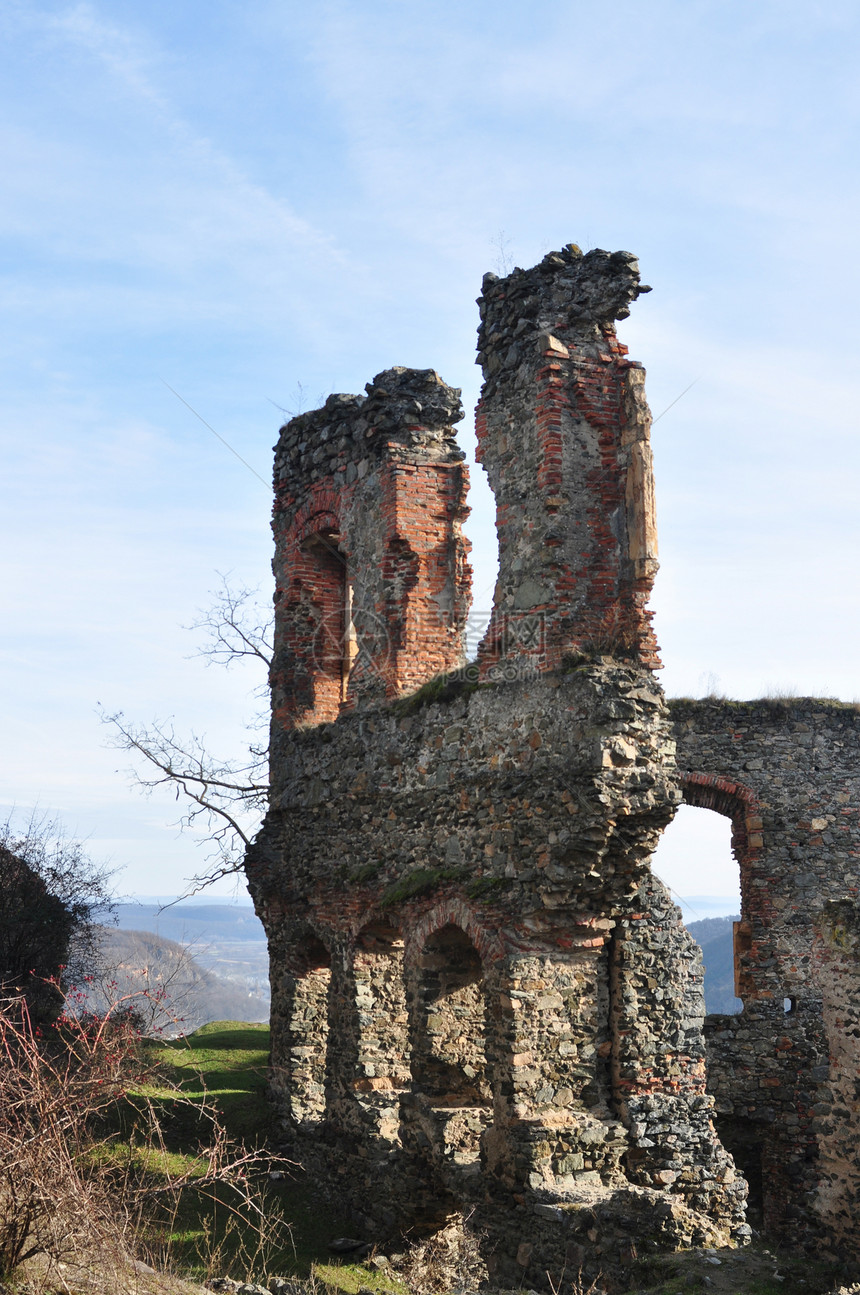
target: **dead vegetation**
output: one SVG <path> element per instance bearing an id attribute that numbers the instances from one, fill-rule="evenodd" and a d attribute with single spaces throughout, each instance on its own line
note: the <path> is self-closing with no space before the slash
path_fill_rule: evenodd
<path id="1" fill-rule="evenodd" d="M 241 1231 L 244 1259 L 260 1271 L 268 1249 L 284 1247 L 283 1222 L 268 1210 L 263 1186 L 273 1158 L 262 1149 L 235 1144 L 227 1135 L 215 1111 L 205 1103 L 193 1103 L 198 1136 L 193 1154 L 176 1155 L 170 1148 L 162 1116 L 164 1104 L 152 1095 L 153 1068 L 136 1023 L 133 1000 L 122 1000 L 102 1016 L 65 1009 L 53 1023 L 34 1023 L 26 997 L 20 995 L 0 1001 L 0 1280 L 17 1284 L 26 1278 L 30 1292 L 101 1290 L 114 1292 L 153 1289 L 157 1275 L 150 1263 L 169 1270 L 172 1227 L 188 1196 L 215 1202 L 228 1226 L 220 1231 Z M 212 1263 L 221 1259 L 213 1243 Z"/>

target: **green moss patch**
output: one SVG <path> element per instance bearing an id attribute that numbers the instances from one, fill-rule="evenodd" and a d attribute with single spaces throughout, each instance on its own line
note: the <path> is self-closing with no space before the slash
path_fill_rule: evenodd
<path id="1" fill-rule="evenodd" d="M 401 878 L 385 891 L 380 901 L 380 908 L 385 908 L 428 892 L 444 882 L 462 880 L 467 872 L 462 866 L 431 869 L 421 868 Z"/>
<path id="2" fill-rule="evenodd" d="M 391 704 L 391 709 L 399 716 L 408 716 L 428 705 L 436 703 L 449 703 L 457 698 L 467 696 L 478 690 L 494 686 L 490 681 L 479 681 L 477 664 L 472 662 L 454 671 L 438 675 L 428 681 L 414 692 L 398 699 Z"/>

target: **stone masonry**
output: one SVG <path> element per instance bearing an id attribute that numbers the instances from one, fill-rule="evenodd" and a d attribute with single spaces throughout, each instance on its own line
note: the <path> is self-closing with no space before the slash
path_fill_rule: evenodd
<path id="1" fill-rule="evenodd" d="M 283 428 L 276 450 L 274 481 L 276 656 L 272 679 L 272 705 L 277 727 L 331 720 L 356 703 L 391 698 L 460 663 L 462 627 L 468 610 L 470 570 L 466 562 L 467 543 L 461 533 L 468 477 L 451 425 L 463 416 L 458 391 L 446 386 L 435 372 L 395 369 L 377 375 L 364 397 L 332 395 L 321 409 L 295 418 Z"/>
<path id="2" fill-rule="evenodd" d="M 272 1091 L 293 1152 L 376 1240 L 439 1227 L 452 1215 L 469 1210 L 499 1285 L 537 1287 L 573 1271 L 623 1290 L 639 1255 L 686 1245 L 744 1242 L 747 1186 L 716 1130 L 774 1181 L 764 1209 L 774 1226 L 801 1220 L 803 1236 L 847 1240 L 847 1223 L 826 1231 L 829 1211 L 849 1220 L 856 1165 L 844 1113 L 856 1109 L 856 951 L 856 820 L 856 713 L 833 709 L 812 718 L 778 793 L 764 770 L 793 747 L 752 720 L 682 703 L 670 712 L 653 673 L 659 659 L 646 605 L 657 563 L 649 427 L 641 367 L 628 360 L 614 330 L 642 289 L 634 256 L 566 247 L 530 270 L 483 279 L 479 349 L 485 379 L 477 417 L 481 459 L 496 495 L 501 566 L 490 625 L 473 666 L 462 659 L 470 579 L 463 536 L 466 479 L 452 429 L 461 412 L 458 394 L 430 370 L 388 369 L 359 396 L 336 396 L 282 428 L 275 459 L 276 611 L 270 813 L 246 861 L 249 886 L 269 939 L 272 983 Z M 709 1092 L 700 954 L 648 860 L 682 798 L 732 815 L 741 867 L 751 859 L 740 938 L 745 1013 L 709 1026 Z M 839 778 L 825 794 L 804 761 L 823 759 L 840 733 Z M 808 863 L 809 832 L 842 851 Z"/>
<path id="3" fill-rule="evenodd" d="M 733 829 L 733 851 L 740 867 L 743 912 L 735 930 L 736 992 L 745 1005 L 741 1015 L 707 1018 L 709 1087 L 717 1099 L 718 1127 L 754 1186 L 766 1231 L 794 1242 L 805 1239 L 858 1255 L 860 1088 L 860 712 L 856 706 L 811 699 L 749 702 L 685 701 L 671 703 L 685 801 L 729 816 Z"/>
<path id="4" fill-rule="evenodd" d="M 630 253 L 593 251 L 584 256 L 573 246 L 549 255 L 531 271 L 516 270 L 504 280 L 486 274 L 480 300 L 479 357 L 486 375 L 476 416 L 479 460 L 486 470 L 496 498 L 500 569 L 493 616 L 480 656 L 484 669 L 499 657 L 525 657 L 540 669 L 553 668 L 575 646 L 632 656 L 651 669 L 660 664 L 646 606 L 656 568 L 657 545 L 650 433 L 651 416 L 644 394 L 644 371 L 617 338 L 613 321 L 629 315 L 629 303 L 651 288 L 640 286 L 637 260 Z"/>

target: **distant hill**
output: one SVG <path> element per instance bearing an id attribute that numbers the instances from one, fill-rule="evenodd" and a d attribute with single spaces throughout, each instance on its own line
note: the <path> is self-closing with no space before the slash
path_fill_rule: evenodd
<path id="1" fill-rule="evenodd" d="M 189 1032 L 213 1020 L 236 1019 L 253 1023 L 269 1020 L 269 998 L 201 965 L 186 945 L 150 931 L 101 927 L 99 942 L 101 967 L 83 989 L 87 1008 L 101 1012 L 121 1000 L 127 1000 L 142 1018 L 145 1031 L 163 1033 L 169 1036 Z"/>
<path id="2" fill-rule="evenodd" d="M 265 931 L 250 904 L 186 903 L 180 902 L 165 907 L 155 902 L 133 901 L 115 905 L 117 923 L 121 929 L 151 930 L 168 938 L 185 943 L 226 939 L 230 942 L 266 943 Z"/>
<path id="3" fill-rule="evenodd" d="M 179 902 L 166 907 L 151 901 L 119 903 L 114 912 L 121 932 L 149 932 L 188 949 L 198 967 L 216 976 L 226 992 L 229 987 L 245 995 L 255 1004 L 252 1016 L 247 1005 L 243 1011 L 225 1008 L 206 1020 L 232 1018 L 250 1021 L 267 1020 L 270 994 L 268 972 L 268 948 L 264 930 L 250 904 Z"/>
<path id="4" fill-rule="evenodd" d="M 742 1001 L 734 996 L 733 924 L 739 917 L 725 916 L 704 919 L 687 924 L 688 931 L 702 948 L 705 971 L 704 986 L 707 1013 L 738 1014 L 742 1009 Z"/>

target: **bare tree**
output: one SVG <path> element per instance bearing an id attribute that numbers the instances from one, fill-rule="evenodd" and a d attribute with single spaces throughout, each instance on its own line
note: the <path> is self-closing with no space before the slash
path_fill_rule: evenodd
<path id="1" fill-rule="evenodd" d="M 152 1051 L 142 1047 L 136 1026 L 138 994 L 118 999 L 98 1017 L 71 1005 L 52 1026 L 35 1023 L 25 997 L 0 997 L 0 1289 L 11 1276 L 16 1289 L 22 1276 L 32 1278 L 19 1289 L 108 1291 L 173 1290 L 162 1278 L 141 1285 L 139 1259 L 157 1262 L 168 1259 L 181 1203 L 193 1193 L 211 1226 L 215 1210 L 236 1220 L 243 1262 L 259 1271 L 289 1244 L 289 1227 L 264 1193 L 268 1173 L 289 1163 L 267 1151 L 231 1141 L 214 1101 L 185 1098 L 158 1067 Z M 167 1154 L 166 1121 L 179 1105 L 193 1115 L 199 1146 L 181 1157 Z M 29 1261 L 39 1264 L 35 1270 L 22 1267 Z"/>
<path id="2" fill-rule="evenodd" d="M 178 734 L 171 720 L 143 724 L 128 720 L 122 712 L 100 715 L 112 731 L 111 744 L 140 758 L 142 765 L 130 771 L 133 782 L 148 795 L 162 786 L 173 790 L 177 800 L 185 800 L 178 826 L 203 831 L 203 840 L 210 848 L 210 866 L 192 879 L 188 893 L 194 893 L 218 879 L 240 871 L 244 853 L 261 823 L 268 801 L 268 739 L 266 715 L 260 709 L 249 725 L 250 742 L 242 757 L 222 759 L 209 750 L 204 739 L 192 732 L 186 736 Z M 205 633 L 207 639 L 194 655 L 204 656 L 208 664 L 229 667 L 241 661 L 253 660 L 267 673 L 272 661 L 272 612 L 264 607 L 257 590 L 231 586 L 223 574 L 212 605 L 187 628 Z M 266 693 L 265 677 L 254 692 L 259 701 Z"/>

